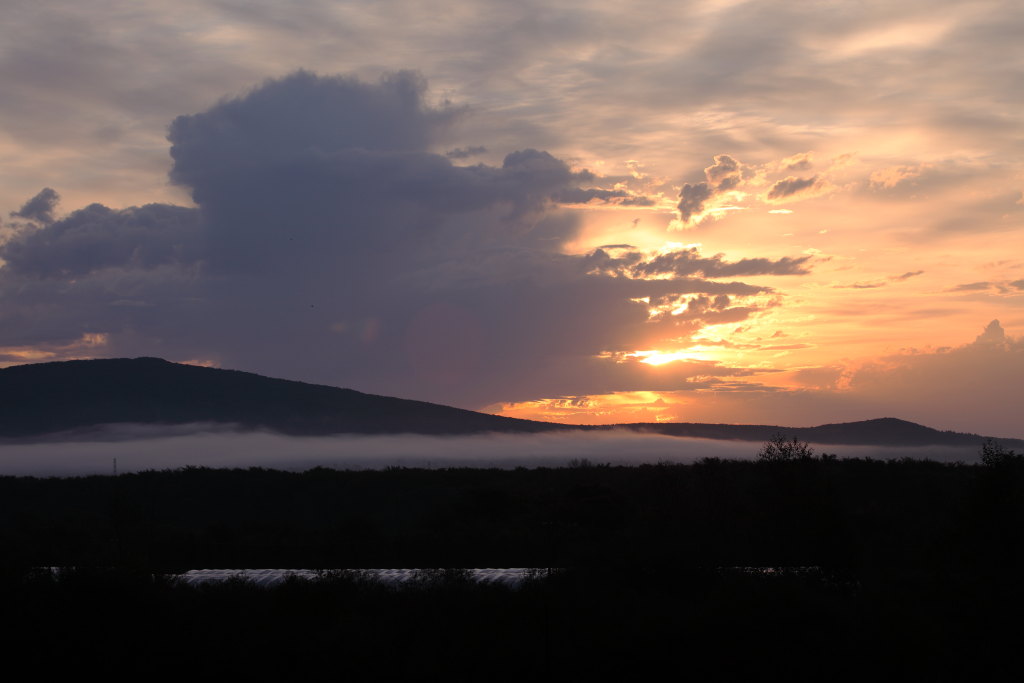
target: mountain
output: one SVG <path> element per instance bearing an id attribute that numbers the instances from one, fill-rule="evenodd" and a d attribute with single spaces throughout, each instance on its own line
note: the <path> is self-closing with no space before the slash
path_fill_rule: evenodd
<path id="1" fill-rule="evenodd" d="M 0 370 L 0 437 L 24 437 L 91 428 L 102 424 L 129 423 L 169 425 L 204 422 L 231 423 L 246 429 L 266 429 L 291 435 L 323 435 L 341 433 L 380 434 L 407 433 L 432 434 L 465 434 L 487 432 L 532 432 L 566 428 L 560 425 L 501 417 L 429 403 L 367 394 L 348 389 L 270 378 L 250 373 L 171 363 L 159 358 L 145 358 L 69 361 L 14 366 Z"/>
<path id="2" fill-rule="evenodd" d="M 245 372 L 176 364 L 155 357 L 54 362 L 0 368 L 0 438 L 26 440 L 66 432 L 88 432 L 103 425 L 133 423 L 153 425 L 176 425 L 194 423 L 227 423 L 246 429 L 264 429 L 290 435 L 371 434 L 400 434 L 455 435 L 491 432 L 520 433 L 573 430 L 602 431 L 620 429 L 673 436 L 751 441 L 764 441 L 778 433 L 819 444 L 914 446 L 928 445 L 981 446 L 982 436 L 937 430 L 894 418 L 799 428 L 759 425 L 679 423 L 640 423 L 594 427 L 566 425 L 496 416 L 424 402 L 367 394 L 353 390 L 266 377 Z M 1000 439 L 1008 448 L 1024 448 L 1024 440 Z"/>

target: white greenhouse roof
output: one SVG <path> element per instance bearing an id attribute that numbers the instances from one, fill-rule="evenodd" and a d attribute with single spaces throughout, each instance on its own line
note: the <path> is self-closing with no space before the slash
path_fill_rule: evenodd
<path id="1" fill-rule="evenodd" d="M 292 576 L 304 579 L 315 580 L 337 574 L 350 572 L 355 575 L 389 584 L 400 584 L 429 577 L 429 573 L 442 570 L 408 568 L 402 569 L 324 570 L 294 569 L 201 569 L 189 570 L 178 577 L 187 584 L 194 585 L 209 582 L 218 582 L 234 579 L 243 579 L 259 586 L 270 587 L 283 582 Z M 530 575 L 543 570 L 524 568 L 473 568 L 455 570 L 461 572 L 466 572 L 469 578 L 475 582 L 500 584 L 514 587 L 518 586 Z"/>

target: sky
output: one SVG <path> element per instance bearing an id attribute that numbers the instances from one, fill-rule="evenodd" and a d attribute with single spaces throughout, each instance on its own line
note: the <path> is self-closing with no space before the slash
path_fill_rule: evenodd
<path id="1" fill-rule="evenodd" d="M 530 418 L 581 423 L 664 421 L 809 425 L 893 416 L 944 429 L 1021 438 L 1024 376 L 1024 50 L 1024 4 L 1007 1 L 597 2 L 398 1 L 98 0 L 89 3 L 6 1 L 0 28 L 0 365 L 78 358 L 154 356 Z"/>

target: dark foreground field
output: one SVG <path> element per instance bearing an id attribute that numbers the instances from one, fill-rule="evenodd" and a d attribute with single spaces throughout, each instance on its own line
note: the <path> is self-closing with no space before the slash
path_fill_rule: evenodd
<path id="1" fill-rule="evenodd" d="M 3 645 L 12 660 L 29 660 L 42 672 L 58 668 L 119 674 L 290 675 L 320 671 L 335 679 L 638 680 L 665 668 L 672 678 L 852 679 L 901 677 L 924 680 L 1015 680 L 1020 637 L 1024 469 L 1018 459 L 987 466 L 816 459 L 791 462 L 721 462 L 624 468 L 581 466 L 562 469 L 333 471 L 187 470 L 72 479 L 0 478 L 0 540 L 5 556 Z M 458 572 L 428 572 L 419 584 L 395 588 L 343 573 L 317 583 L 295 581 L 269 590 L 238 583 L 190 587 L 160 573 L 200 567 L 478 567 L 487 566 L 561 567 L 517 589 L 468 583 Z M 79 566 L 58 576 L 32 567 Z"/>

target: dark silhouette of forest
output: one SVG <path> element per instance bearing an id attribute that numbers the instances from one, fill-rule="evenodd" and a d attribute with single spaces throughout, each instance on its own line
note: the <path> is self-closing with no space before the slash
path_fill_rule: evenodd
<path id="1" fill-rule="evenodd" d="M 837 459 L 782 435 L 756 462 L 705 460 L 696 463 L 614 467 L 578 460 L 571 467 L 506 470 L 393 468 L 381 471 L 182 470 L 60 479 L 0 477 L 0 537 L 5 557 L 3 642 L 18 656 L 115 673 L 146 673 L 159 660 L 164 671 L 275 675 L 332 671 L 353 680 L 436 679 L 627 680 L 666 672 L 674 677 L 862 680 L 867 675 L 922 680 L 1007 680 L 1016 675 L 1017 628 L 1003 626 L 1020 614 L 1024 508 L 1024 458 L 992 440 L 982 445 L 983 464 Z M 294 580 L 268 590 L 237 581 L 190 587 L 174 580 L 174 571 L 211 567 L 482 567 L 487 566 L 551 567 L 519 589 L 470 583 L 457 571 L 426 573 L 423 581 L 402 588 L 375 583 L 354 572 L 336 572 L 318 583 Z M 38 567 L 76 567 L 56 574 Z"/>

